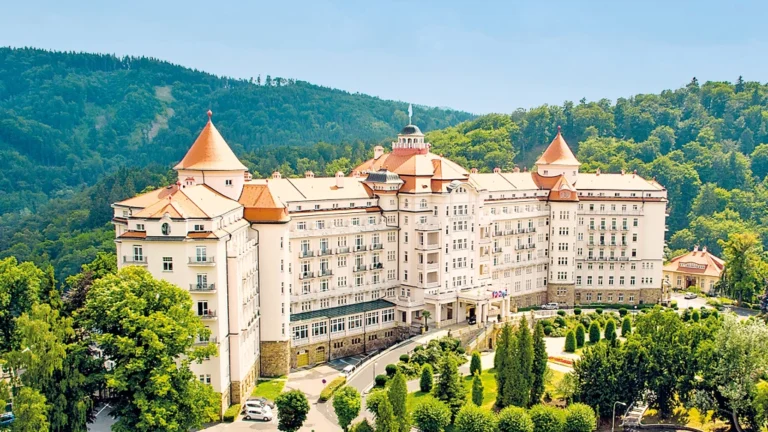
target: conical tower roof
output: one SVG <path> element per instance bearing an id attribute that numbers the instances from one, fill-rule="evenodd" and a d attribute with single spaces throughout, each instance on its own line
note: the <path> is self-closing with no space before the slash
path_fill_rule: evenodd
<path id="1" fill-rule="evenodd" d="M 209 119 L 207 123 L 196 140 L 180 163 L 175 166 L 174 169 L 221 171 L 229 171 L 248 170 L 238 159 L 211 121 L 212 112 L 209 109 L 208 113 Z"/>
<path id="2" fill-rule="evenodd" d="M 580 165 L 580 162 L 576 158 L 562 136 L 560 128 L 558 125 L 558 132 L 556 136 L 542 155 L 536 162 L 537 165 Z"/>

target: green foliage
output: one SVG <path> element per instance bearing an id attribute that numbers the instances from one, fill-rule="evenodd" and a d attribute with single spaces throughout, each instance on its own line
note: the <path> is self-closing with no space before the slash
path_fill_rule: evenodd
<path id="1" fill-rule="evenodd" d="M 281 393 L 276 399 L 275 402 L 277 408 L 278 426 L 278 430 L 286 432 L 294 432 L 301 428 L 307 417 L 310 407 L 309 403 L 304 393 L 299 390 L 292 390 L 290 391 Z"/>
<path id="2" fill-rule="evenodd" d="M 425 397 L 416 405 L 413 411 L 413 419 L 416 427 L 422 432 L 442 432 L 446 426 L 450 425 L 451 419 L 451 411 L 444 403 L 431 397 Z"/>
<path id="3" fill-rule="evenodd" d="M 597 308 L 595 311 L 595 312 L 597 315 L 601 315 L 603 313 L 603 309 L 601 308 Z"/>
<path id="4" fill-rule="evenodd" d="M 349 426 L 354 419 L 359 415 L 361 407 L 361 396 L 355 388 L 350 386 L 344 386 L 336 392 L 333 398 L 333 407 L 339 423 L 343 430 L 347 431 Z"/>
<path id="5" fill-rule="evenodd" d="M 407 354 L 402 354 L 399 358 L 400 361 L 404 363 L 408 363 L 410 359 L 410 356 Z"/>
<path id="6" fill-rule="evenodd" d="M 574 315 L 578 316 L 581 315 L 582 311 L 580 308 L 574 308 L 573 313 L 574 311 Z"/>
<path id="7" fill-rule="evenodd" d="M 375 376 L 375 385 L 378 387 L 384 387 L 386 384 L 389 378 L 386 374 L 380 374 Z"/>
<path id="8" fill-rule="evenodd" d="M 565 413 L 565 418 L 563 432 L 591 432 L 595 430 L 597 426 L 596 416 L 594 411 L 590 406 L 580 403 L 576 403 L 568 406 Z"/>
<path id="9" fill-rule="evenodd" d="M 691 319 L 695 322 L 699 322 L 701 317 L 700 314 L 701 313 L 697 310 L 694 310 L 691 315 Z"/>
<path id="10" fill-rule="evenodd" d="M 381 389 L 377 389 L 368 394 L 366 401 L 366 408 L 374 417 L 374 418 L 378 416 L 378 409 L 382 402 L 386 399 L 388 400 L 388 391 Z"/>
<path id="11" fill-rule="evenodd" d="M 576 345 L 578 349 L 579 348 L 583 347 L 585 343 L 586 332 L 585 327 L 580 322 L 575 328 Z"/>
<path id="12" fill-rule="evenodd" d="M 429 392 L 432 390 L 434 378 L 433 376 L 434 374 L 431 364 L 426 364 L 422 367 L 420 381 L 419 385 L 422 392 Z"/>
<path id="13" fill-rule="evenodd" d="M 386 374 L 389 378 L 393 378 L 398 369 L 396 364 L 387 364 L 385 368 Z"/>
<path id="14" fill-rule="evenodd" d="M 470 365 L 470 375 L 473 375 L 482 373 L 481 357 L 480 356 L 479 352 L 476 351 L 472 353 Z"/>
<path id="15" fill-rule="evenodd" d="M 532 336 L 526 318 L 523 316 L 518 326 L 516 334 L 517 350 L 513 360 L 514 365 L 512 375 L 512 384 L 511 403 L 516 406 L 525 407 L 529 405 L 533 380 L 532 368 L 534 360 L 533 343 Z"/>
<path id="16" fill-rule="evenodd" d="M 117 420 L 112 429 L 117 431 L 168 430 L 187 430 L 192 427 L 198 427 L 218 411 L 217 397 L 211 387 L 197 381 L 189 367 L 190 362 L 217 355 L 216 345 L 194 346 L 194 341 L 201 337 L 206 337 L 211 333 L 193 312 L 189 293 L 165 281 L 155 280 L 145 269 L 131 266 L 115 274 L 110 274 L 96 281 L 88 292 L 85 306 L 81 313 L 84 327 L 92 331 L 93 342 L 98 343 L 105 356 L 114 362 L 114 367 L 106 373 L 106 382 L 112 396 L 112 403 Z"/>
<path id="17" fill-rule="evenodd" d="M 564 410 L 551 406 L 538 404 L 531 407 L 528 413 L 533 423 L 535 432 L 562 432 L 564 426 L 565 416 Z"/>
<path id="18" fill-rule="evenodd" d="M 557 313 L 557 315 L 561 317 L 565 317 L 566 316 L 566 312 L 563 310 L 558 310 Z"/>
<path id="19" fill-rule="evenodd" d="M 609 318 L 606 323 L 604 335 L 605 335 L 605 339 L 612 342 L 616 340 L 617 336 L 616 331 L 616 325 L 615 321 L 611 318 Z"/>
<path id="20" fill-rule="evenodd" d="M 505 408 L 499 413 L 497 427 L 498 432 L 534 432 L 534 424 L 530 416 L 523 408 L 511 406 Z"/>
<path id="21" fill-rule="evenodd" d="M 473 403 L 478 406 L 482 406 L 483 402 L 483 392 L 484 388 L 478 372 L 475 372 L 473 377 L 471 394 L 471 398 Z"/>
<path id="22" fill-rule="evenodd" d="M 544 392 L 545 381 L 545 377 L 547 370 L 547 363 L 548 357 L 546 349 L 546 343 L 544 339 L 544 333 L 542 323 L 537 323 L 534 330 L 533 343 L 533 362 L 531 370 L 532 375 L 530 403 L 534 404 L 539 402 Z"/>
<path id="23" fill-rule="evenodd" d="M 445 356 L 439 366 L 439 376 L 437 382 L 434 386 L 432 391 L 434 396 L 439 400 L 443 401 L 451 409 L 452 417 L 456 415 L 466 399 L 466 390 L 458 372 L 458 368 L 454 359 L 450 356 Z"/>
<path id="24" fill-rule="evenodd" d="M 509 324 L 505 324 L 501 331 L 499 338 L 498 337 L 494 361 L 494 367 L 496 371 L 497 393 L 496 406 L 502 408 L 510 404 L 510 397 L 507 392 L 508 388 L 508 383 L 512 370 L 513 352 L 516 351 L 516 341 L 512 332 L 512 328 Z"/>
<path id="25" fill-rule="evenodd" d="M 376 424 L 376 432 L 398 432 L 399 428 L 397 420 L 394 416 L 392 405 L 388 397 L 386 397 L 381 399 L 381 400 L 377 407 L 377 413 L 375 422 Z"/>
<path id="26" fill-rule="evenodd" d="M 496 419 L 493 413 L 487 410 L 481 408 L 473 404 L 466 404 L 457 414 L 454 422 L 455 432 L 495 432 L 496 426 Z"/>
<path id="27" fill-rule="evenodd" d="M 626 308 L 620 308 L 618 312 L 619 312 L 620 317 L 624 317 L 628 312 Z"/>
<path id="28" fill-rule="evenodd" d="M 367 419 L 364 418 L 359 422 L 355 424 L 350 428 L 350 432 L 374 432 L 374 428 L 370 424 Z"/>
<path id="29" fill-rule="evenodd" d="M 223 422 L 234 422 L 237 418 L 241 411 L 241 404 L 233 404 L 228 407 L 225 411 L 223 415 Z"/>
<path id="30" fill-rule="evenodd" d="M 565 340 L 565 344 L 564 351 L 567 352 L 571 353 L 575 352 L 577 348 L 577 344 L 575 335 L 574 331 L 570 330 L 569 332 L 568 330 Z"/>
<path id="31" fill-rule="evenodd" d="M 622 320 L 621 333 L 622 337 L 626 338 L 627 337 L 631 334 L 632 328 L 631 319 L 628 315 Z"/>
<path id="32" fill-rule="evenodd" d="M 730 297 L 739 301 L 751 302 L 757 293 L 763 288 L 765 279 L 768 274 L 768 265 L 763 259 L 763 248 L 757 235 L 751 232 L 734 233 L 729 236 L 727 241 L 721 240 L 720 244 L 723 248 L 724 257 L 727 262 L 722 277 L 722 283 L 724 290 Z"/>
<path id="33" fill-rule="evenodd" d="M 432 151 L 442 155 L 468 168 L 476 168 L 483 172 L 492 172 L 494 168 L 498 167 L 509 172 L 514 167 L 513 160 L 516 151 L 511 140 L 520 132 L 518 126 L 509 116 L 497 114 L 491 114 L 448 128 L 427 133 L 426 138 L 432 145 Z"/>
<path id="34" fill-rule="evenodd" d="M 0 261 L 0 308 L 3 312 L 0 316 L 0 352 L 8 351 L 13 348 L 13 334 L 15 330 L 15 320 L 24 313 L 30 311 L 35 303 L 39 302 L 43 289 L 44 273 L 31 262 L 18 263 L 15 258 L 11 257 Z"/>
<path id="35" fill-rule="evenodd" d="M 29 387 L 22 387 L 19 391 L 14 402 L 14 413 L 16 418 L 12 426 L 13 432 L 43 432 L 49 430 L 49 424 L 47 416 L 49 408 L 45 397 L 36 390 Z"/>
<path id="36" fill-rule="evenodd" d="M 346 377 L 341 376 L 334 379 L 323 388 L 318 399 L 319 402 L 325 402 L 331 398 L 337 390 L 343 386 L 346 382 Z"/>
<path id="37" fill-rule="evenodd" d="M 601 335 L 600 327 L 598 323 L 594 321 L 590 324 L 589 331 L 589 337 L 590 343 L 594 344 L 600 341 Z"/>
<path id="38" fill-rule="evenodd" d="M 410 432 L 410 417 L 407 408 L 407 394 L 408 394 L 406 381 L 404 375 L 398 371 L 393 378 L 388 389 L 388 398 L 392 406 L 393 413 L 399 428 L 400 432 Z"/>

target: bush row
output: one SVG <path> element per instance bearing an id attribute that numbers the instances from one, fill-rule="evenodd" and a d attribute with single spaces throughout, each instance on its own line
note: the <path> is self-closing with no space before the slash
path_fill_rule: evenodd
<path id="1" fill-rule="evenodd" d="M 346 377 L 341 376 L 336 378 L 329 383 L 321 392 L 320 396 L 318 400 L 320 402 L 325 402 L 331 398 L 335 392 L 337 390 L 346 383 Z"/>

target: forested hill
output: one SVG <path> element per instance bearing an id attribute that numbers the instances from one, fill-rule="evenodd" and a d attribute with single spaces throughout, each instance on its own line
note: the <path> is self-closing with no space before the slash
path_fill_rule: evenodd
<path id="1" fill-rule="evenodd" d="M 96 182 L 101 176 L 122 166 L 167 165 L 180 160 L 206 121 L 206 110 L 213 109 L 215 123 L 237 154 L 272 145 L 305 145 L 325 142 L 333 144 L 362 142 L 373 143 L 394 136 L 407 121 L 407 104 L 318 86 L 295 80 L 267 76 L 244 80 L 221 77 L 150 58 L 120 57 L 97 54 L 54 52 L 35 49 L 0 48 L 0 192 L 0 214 L 26 209 L 32 211 L 49 196 L 64 195 Z M 414 121 L 424 130 L 443 128 L 471 118 L 469 113 L 418 106 L 414 111 Z"/>

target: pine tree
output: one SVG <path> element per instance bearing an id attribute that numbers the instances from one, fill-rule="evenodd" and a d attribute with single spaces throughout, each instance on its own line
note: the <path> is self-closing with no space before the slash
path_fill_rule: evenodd
<path id="1" fill-rule="evenodd" d="M 475 372 L 472 385 L 472 402 L 478 406 L 482 406 L 483 400 L 483 391 L 484 389 L 479 373 Z"/>
<path id="2" fill-rule="evenodd" d="M 509 354 L 512 344 L 513 337 L 511 327 L 507 323 L 503 328 L 498 339 L 496 351 L 494 359 L 494 366 L 496 371 L 497 393 L 496 405 L 500 408 L 506 407 L 508 403 L 505 399 L 505 393 L 507 388 L 507 384 L 512 358 Z"/>
<path id="3" fill-rule="evenodd" d="M 576 338 L 573 330 L 569 330 L 566 335 L 564 350 L 566 352 L 572 353 L 576 351 L 577 344 L 576 342 Z"/>
<path id="4" fill-rule="evenodd" d="M 410 421 L 406 403 L 407 399 L 407 387 L 405 378 L 401 371 L 398 369 L 391 382 L 388 389 L 388 398 L 392 406 L 394 416 L 399 427 L 399 432 L 408 432 L 410 429 Z"/>
<path id="5" fill-rule="evenodd" d="M 612 319 L 608 319 L 605 329 L 605 339 L 610 341 L 613 342 L 615 341 L 617 337 L 616 330 L 616 324 L 614 320 Z"/>
<path id="6" fill-rule="evenodd" d="M 451 410 L 453 419 L 465 402 L 466 394 L 466 390 L 461 380 L 456 362 L 451 355 L 444 355 L 439 367 L 439 377 L 437 382 L 433 389 L 433 393 L 436 398 L 444 402 Z"/>
<path id="7" fill-rule="evenodd" d="M 420 382 L 420 390 L 423 392 L 429 392 L 432 390 L 434 377 L 433 376 L 434 373 L 431 365 L 428 363 L 422 367 Z"/>
<path id="8" fill-rule="evenodd" d="M 393 408 L 388 398 L 382 398 L 381 402 L 378 406 L 378 410 L 375 422 L 376 428 L 375 427 L 376 432 L 397 432 L 399 429 L 393 412 Z"/>
<path id="9" fill-rule="evenodd" d="M 600 341 L 601 337 L 601 333 L 599 324 L 595 321 L 593 321 L 590 325 L 589 331 L 589 335 L 590 343 L 594 344 Z"/>
<path id="10" fill-rule="evenodd" d="M 472 354 L 471 358 L 470 369 L 470 374 L 473 375 L 476 373 L 481 374 L 482 372 L 481 358 L 479 352 L 475 351 Z"/>
<path id="11" fill-rule="evenodd" d="M 622 337 L 628 337 L 632 330 L 631 321 L 630 317 L 628 316 L 627 316 L 623 319 L 622 324 Z"/>
<path id="12" fill-rule="evenodd" d="M 522 407 L 527 407 L 529 403 L 531 394 L 531 389 L 533 381 L 532 371 L 533 361 L 533 342 L 530 330 L 528 327 L 526 318 L 523 316 L 516 333 L 517 350 L 516 355 L 512 358 L 515 365 L 512 376 L 514 384 L 514 389 L 511 398 L 512 404 Z"/>
<path id="13" fill-rule="evenodd" d="M 581 323 L 579 323 L 575 331 L 576 342 L 577 348 L 580 348 L 584 346 L 585 342 L 586 331 L 584 327 Z"/>
<path id="14" fill-rule="evenodd" d="M 533 353 L 534 357 L 532 369 L 533 380 L 531 388 L 531 393 L 530 402 L 533 404 L 538 403 L 544 393 L 545 375 L 547 367 L 547 362 L 548 358 L 546 350 L 546 344 L 544 338 L 543 326 L 539 321 L 535 328 L 533 340 Z"/>

